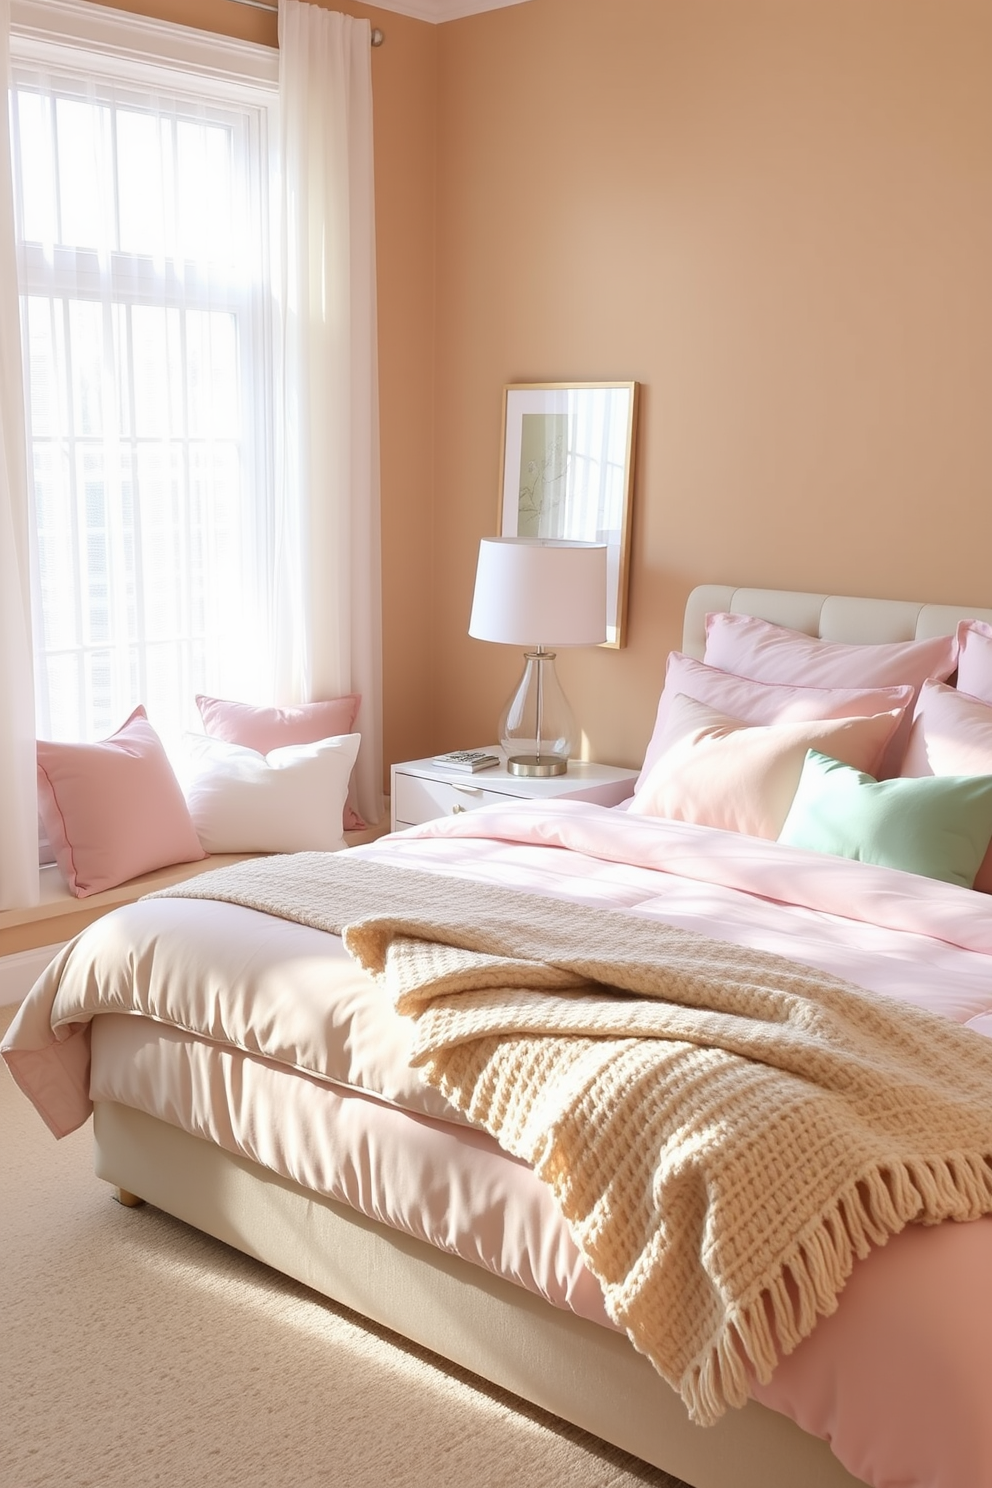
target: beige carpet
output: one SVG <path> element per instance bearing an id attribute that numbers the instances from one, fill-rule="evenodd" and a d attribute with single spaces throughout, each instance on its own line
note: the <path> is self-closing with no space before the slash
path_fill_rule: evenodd
<path id="1" fill-rule="evenodd" d="M 0 1070 L 0 1488 L 222 1488 L 505 1488 L 632 1488 L 645 1484 L 683 1488 L 673 1479 L 459 1371 L 152 1208 L 122 1209 L 91 1172 L 90 1127 L 56 1143 L 2 1066 Z M 7 1027 L 12 1010 L 0 1010 L 0 1029 Z"/>

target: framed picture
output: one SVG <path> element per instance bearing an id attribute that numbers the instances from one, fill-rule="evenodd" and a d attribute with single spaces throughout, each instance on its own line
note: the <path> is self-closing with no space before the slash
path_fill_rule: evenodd
<path id="1" fill-rule="evenodd" d="M 603 543 L 608 547 L 607 645 L 618 648 L 624 644 L 629 538 L 638 388 L 635 382 L 563 384 L 515 384 L 504 388 L 502 467 L 500 481 L 499 536 L 543 537 Z"/>

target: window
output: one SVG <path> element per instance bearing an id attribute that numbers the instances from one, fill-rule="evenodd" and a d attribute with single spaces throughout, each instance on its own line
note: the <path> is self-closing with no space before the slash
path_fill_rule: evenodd
<path id="1" fill-rule="evenodd" d="M 272 528 L 272 389 L 266 206 L 267 119 L 265 106 L 210 96 L 210 85 L 170 76 L 169 86 L 99 76 L 84 55 L 75 65 L 15 65 L 11 98 L 11 131 L 25 366 L 29 476 L 32 485 L 37 727 L 42 737 L 92 739 L 113 731 L 139 701 L 167 740 L 195 725 L 195 692 L 251 698 L 267 690 Z"/>

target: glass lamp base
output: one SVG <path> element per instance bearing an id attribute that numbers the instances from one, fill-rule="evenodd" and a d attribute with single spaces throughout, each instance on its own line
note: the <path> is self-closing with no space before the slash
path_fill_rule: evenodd
<path id="1" fill-rule="evenodd" d="M 521 776 L 542 777 L 551 777 L 567 773 L 567 759 L 546 754 L 544 755 L 521 755 L 509 757 L 507 761 L 508 773 Z"/>
<path id="2" fill-rule="evenodd" d="M 520 776 L 549 777 L 566 773 L 576 734 L 574 720 L 557 678 L 555 667 L 555 654 L 540 647 L 536 651 L 525 653 L 525 670 L 516 690 L 504 709 L 498 725 L 498 737 L 507 759 L 508 773 Z"/>

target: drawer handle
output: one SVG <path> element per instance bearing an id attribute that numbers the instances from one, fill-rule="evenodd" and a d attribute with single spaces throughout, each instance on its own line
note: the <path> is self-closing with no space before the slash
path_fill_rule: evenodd
<path id="1" fill-rule="evenodd" d="M 452 814 L 458 814 L 466 812 L 467 808 L 463 805 L 455 803 L 451 809 Z"/>
<path id="2" fill-rule="evenodd" d="M 463 794 L 482 797 L 482 787 L 464 785 L 456 782 L 450 782 L 451 788 Z"/>

